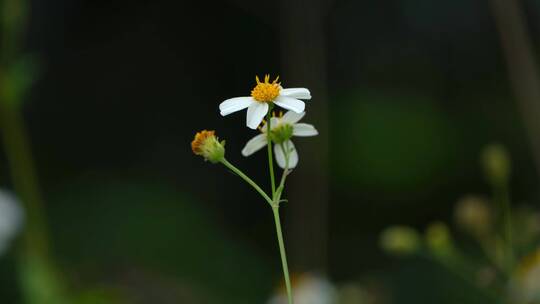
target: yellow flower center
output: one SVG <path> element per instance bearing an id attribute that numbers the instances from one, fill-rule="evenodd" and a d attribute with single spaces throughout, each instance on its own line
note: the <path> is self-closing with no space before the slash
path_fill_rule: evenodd
<path id="1" fill-rule="evenodd" d="M 256 75 L 256 80 L 257 84 L 251 92 L 251 95 L 256 101 L 270 103 L 274 101 L 279 95 L 280 89 L 279 76 L 274 80 L 270 83 L 270 75 L 266 74 L 264 81 L 262 83 Z"/>

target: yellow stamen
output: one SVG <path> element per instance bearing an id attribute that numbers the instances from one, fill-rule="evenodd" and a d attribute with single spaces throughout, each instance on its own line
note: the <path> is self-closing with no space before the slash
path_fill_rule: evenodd
<path id="1" fill-rule="evenodd" d="M 256 85 L 251 92 L 251 95 L 256 101 L 270 103 L 274 101 L 279 95 L 280 89 L 281 87 L 279 81 L 279 76 L 274 80 L 270 83 L 270 75 L 266 74 L 264 78 L 264 82 L 261 82 L 258 76 L 256 76 L 256 80 L 257 84 Z"/>
<path id="2" fill-rule="evenodd" d="M 265 124 L 266 125 L 267 122 L 266 119 L 263 119 L 261 123 L 258 127 L 258 130 L 262 132 L 263 132 L 262 128 Z"/>

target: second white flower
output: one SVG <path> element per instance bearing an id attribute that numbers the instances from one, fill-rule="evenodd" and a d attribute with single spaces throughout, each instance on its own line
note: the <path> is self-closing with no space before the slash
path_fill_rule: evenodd
<path id="1" fill-rule="evenodd" d="M 272 117 L 270 123 L 270 133 L 267 129 L 268 122 L 260 128 L 261 133 L 248 141 L 242 151 L 242 155 L 246 157 L 265 147 L 269 136 L 274 144 L 274 153 L 277 164 L 282 168 L 294 169 L 297 166 L 299 158 L 297 151 L 291 139 L 294 136 L 302 137 L 315 136 L 319 134 L 313 125 L 304 123 L 298 123 L 304 116 L 306 112 L 296 113 L 290 110 L 282 116 L 278 117 Z"/>

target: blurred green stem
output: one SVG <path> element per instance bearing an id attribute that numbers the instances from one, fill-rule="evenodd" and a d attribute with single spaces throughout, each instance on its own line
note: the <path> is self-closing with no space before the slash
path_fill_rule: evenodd
<path id="1" fill-rule="evenodd" d="M 0 50 L 0 130 L 15 190 L 18 194 L 24 207 L 27 217 L 26 226 L 23 237 L 26 253 L 43 257 L 48 256 L 48 238 L 42 200 L 34 165 L 30 145 L 22 116 L 20 112 L 22 93 L 13 87 L 18 85 L 10 72 L 20 56 L 20 40 L 26 24 L 27 8 L 26 1 L 20 0 L 0 0 L 1 5 L 1 30 L 2 42 Z"/>
<path id="2" fill-rule="evenodd" d="M 22 243 L 18 257 L 18 270 L 22 297 L 25 304 L 61 304 L 70 303 L 66 298 L 61 278 L 50 256 L 49 239 L 43 201 L 33 160 L 30 143 L 21 112 L 21 107 L 23 95 L 28 88 L 28 83 L 21 83 L 20 74 L 14 73 L 19 63 L 23 62 L 22 41 L 27 19 L 27 1 L 21 0 L 0 0 L 0 34 L 1 38 L 0 51 L 0 133 L 8 162 L 13 186 L 20 200 L 26 214 L 25 226 L 22 235 Z M 28 70 L 25 76 L 32 76 Z"/>
<path id="3" fill-rule="evenodd" d="M 502 181 L 498 183 L 493 185 L 494 198 L 498 204 L 499 208 L 500 220 L 503 226 L 503 233 L 505 246 L 504 263 L 504 268 L 508 276 L 511 276 L 514 266 L 514 255 L 512 229 L 512 221 L 511 214 L 510 197 L 508 183 L 507 181 Z"/>
<path id="4" fill-rule="evenodd" d="M 31 153 L 30 145 L 21 115 L 17 108 L 8 105 L 13 104 L 3 98 L 0 102 L 0 128 L 8 162 L 9 162 L 14 188 L 20 197 L 27 215 L 26 228 L 24 234 L 25 252 L 44 257 L 48 256 L 48 236 L 47 227 L 44 215 L 43 204 Z M 1 96 L 6 97 L 3 93 Z"/>

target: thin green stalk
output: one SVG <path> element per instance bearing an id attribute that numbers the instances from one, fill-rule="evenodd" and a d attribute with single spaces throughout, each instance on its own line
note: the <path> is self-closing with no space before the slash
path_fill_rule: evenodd
<path id="1" fill-rule="evenodd" d="M 284 152 L 286 159 L 286 167 L 284 170 L 278 189 L 276 190 L 273 165 L 272 142 L 270 134 L 271 130 L 271 117 L 272 105 L 270 107 L 266 117 L 267 121 L 266 128 L 267 126 L 267 150 L 271 182 L 272 192 L 272 204 L 271 202 L 275 223 L 277 236 L 285 282 L 288 301 L 289 304 L 294 304 L 291 284 L 290 280 L 287 260 L 285 246 L 284 244 L 280 218 L 279 213 L 279 207 L 281 195 L 284 187 L 285 180 L 288 174 L 288 151 Z M 283 150 L 283 145 L 280 146 Z"/>
<path id="2" fill-rule="evenodd" d="M 274 198 L 275 202 L 279 205 L 281 201 L 281 197 L 284 187 L 286 179 L 290 171 L 289 170 L 289 154 L 288 152 L 283 145 L 282 143 L 280 146 L 286 158 L 286 165 L 284 170 L 283 171 L 280 183 L 276 191 L 276 194 Z"/>
<path id="3" fill-rule="evenodd" d="M 220 162 L 232 171 L 239 176 L 256 190 L 268 203 L 272 206 L 273 201 L 272 200 L 256 183 L 240 170 L 230 163 L 225 159 L 224 159 Z"/>
<path id="4" fill-rule="evenodd" d="M 282 230 L 280 220 L 279 212 L 279 208 L 277 205 L 272 207 L 275 223 L 279 247 L 281 259 L 286 288 L 288 301 L 289 304 L 293 304 L 294 303 L 293 299 L 292 290 L 289 274 L 286 252 L 284 244 Z"/>
<path id="5" fill-rule="evenodd" d="M 499 202 L 500 214 L 503 227 L 503 234 L 506 247 L 505 254 L 505 267 L 509 276 L 513 270 L 514 264 L 514 256 L 513 241 L 512 230 L 511 215 L 510 196 L 508 188 L 508 183 L 502 182 L 492 186 L 494 186 L 494 191 L 495 199 Z"/>
<path id="6" fill-rule="evenodd" d="M 27 218 L 23 235 L 24 248 L 25 252 L 34 255 L 46 256 L 48 251 L 48 237 L 41 193 L 38 184 L 38 180 L 32 156 L 30 142 L 20 110 L 22 102 L 22 92 L 15 88 L 19 84 L 11 72 L 22 57 L 22 38 L 26 27 L 28 12 L 28 3 L 24 0 L 2 0 L 0 4 L 0 28 L 2 40 L 0 46 L 0 131 L 12 179 L 14 189 L 17 193 L 25 210 Z"/>
<path id="7" fill-rule="evenodd" d="M 275 198 L 276 189 L 275 182 L 274 170 L 273 161 L 272 147 L 272 143 L 270 135 L 271 129 L 271 116 L 272 106 L 270 106 L 266 117 L 267 121 L 267 150 L 269 166 L 272 194 L 272 198 Z"/>
<path id="8" fill-rule="evenodd" d="M 42 256 L 48 256 L 48 235 L 44 215 L 43 204 L 35 170 L 29 142 L 22 118 L 17 108 L 6 106 L 7 100 L 0 100 L 4 105 L 0 105 L 0 129 L 8 162 L 9 163 L 14 187 L 16 191 L 21 197 L 21 201 L 27 214 L 26 228 L 24 232 L 24 239 L 26 252 Z"/>
<path id="9" fill-rule="evenodd" d="M 279 213 L 279 206 L 281 198 L 282 191 L 283 191 L 286 178 L 289 172 L 288 168 L 289 166 L 289 151 L 285 149 L 283 144 L 280 144 L 280 148 L 281 148 L 285 156 L 285 160 L 286 164 L 281 178 L 280 184 L 274 196 L 274 204 L 272 207 L 275 223 L 280 253 L 286 288 L 288 301 L 289 304 L 294 304 L 291 284 L 289 274 L 286 252 L 283 237 L 280 218 Z"/>

